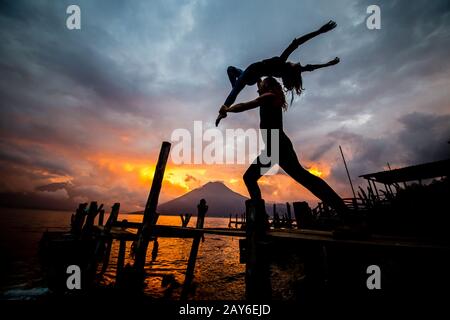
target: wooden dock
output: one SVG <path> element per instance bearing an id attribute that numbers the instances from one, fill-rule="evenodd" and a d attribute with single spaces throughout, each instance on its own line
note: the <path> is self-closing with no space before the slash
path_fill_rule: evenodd
<path id="1" fill-rule="evenodd" d="M 120 204 L 116 203 L 112 208 L 107 223 L 103 223 L 105 211 L 102 205 L 98 206 L 96 202 L 81 204 L 72 218 L 71 232 L 47 233 L 43 237 L 47 260 L 53 265 L 49 270 L 59 270 L 58 277 L 65 279 L 64 267 L 70 260 L 71 264 L 80 262 L 94 282 L 99 263 L 103 274 L 106 271 L 111 253 L 113 240 L 119 241 L 117 267 L 116 286 L 130 290 L 140 290 L 145 277 L 144 267 L 146 263 L 149 242 L 154 241 L 152 256 L 156 256 L 158 249 L 157 238 L 188 238 L 193 240 L 185 275 L 185 282 L 182 289 L 181 299 L 187 299 L 193 282 L 195 265 L 201 239 L 206 235 L 226 236 L 240 238 L 240 261 L 246 264 L 246 299 L 251 300 L 266 300 L 271 298 L 270 260 L 274 253 L 288 255 L 293 252 L 306 252 L 309 260 L 307 271 L 315 277 L 316 269 L 321 269 L 328 249 L 332 251 L 337 248 L 346 252 L 342 257 L 350 261 L 357 260 L 360 252 L 380 251 L 399 252 L 407 251 L 420 252 L 437 252 L 446 257 L 450 252 L 449 243 L 438 243 L 423 239 L 377 235 L 338 237 L 331 231 L 310 230 L 305 228 L 311 216 L 311 209 L 303 202 L 297 202 L 293 204 L 295 220 L 291 219 L 290 205 L 287 203 L 287 213 L 280 219 L 274 205 L 274 219 L 270 227 L 268 223 L 264 200 L 246 200 L 246 212 L 239 221 L 237 215 L 235 222 L 230 218 L 229 228 L 206 228 L 202 226 L 208 209 L 205 199 L 199 199 L 196 227 L 187 227 L 191 215 L 181 215 L 181 226 L 169 226 L 156 224 L 159 216 L 156 210 L 166 163 L 171 143 L 163 142 L 148 200 L 146 205 L 142 223 L 118 221 Z M 132 242 L 133 265 L 124 266 L 127 241 Z M 351 201 L 356 208 L 359 204 L 355 201 Z M 77 253 L 75 258 L 69 255 L 73 252 Z M 98 215 L 98 225 L 93 224 Z M 327 213 L 327 206 L 320 209 Z M 236 229 L 230 228 L 234 224 Z"/>
<path id="2" fill-rule="evenodd" d="M 383 235 L 371 235 L 370 238 L 364 240 L 338 239 L 334 238 L 333 232 L 329 231 L 299 229 L 272 229 L 266 232 L 267 240 L 275 241 L 282 240 L 290 240 L 301 243 L 314 242 L 326 244 L 360 245 L 369 246 L 392 247 L 406 248 L 448 250 L 448 246 L 444 244 L 428 243 L 424 240 L 420 241 L 414 238 L 385 236 Z M 155 237 L 168 238 L 192 238 L 205 234 L 210 235 L 227 236 L 241 238 L 245 238 L 246 234 L 245 230 L 225 228 L 200 228 L 159 225 L 155 225 L 152 235 Z M 137 238 L 137 233 L 130 230 L 139 228 L 139 223 L 131 223 L 125 230 L 121 227 L 112 227 L 111 232 L 113 239 L 129 241 L 135 241 Z"/>

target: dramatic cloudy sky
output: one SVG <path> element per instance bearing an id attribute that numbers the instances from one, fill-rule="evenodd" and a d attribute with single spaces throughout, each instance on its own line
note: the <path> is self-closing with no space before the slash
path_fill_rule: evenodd
<path id="1" fill-rule="evenodd" d="M 184 128 L 192 131 L 194 119 L 202 121 L 205 128 L 212 127 L 219 107 L 230 89 L 225 70 L 229 64 L 243 68 L 252 62 L 279 54 L 294 37 L 313 30 L 332 18 L 338 23 L 336 29 L 309 42 L 294 53 L 290 58 L 303 64 L 325 62 L 337 56 L 342 59 L 339 65 L 304 75 L 305 92 L 284 115 L 286 131 L 291 138 L 304 166 L 317 171 L 343 196 L 351 195 L 337 145 L 342 144 L 355 185 L 362 183 L 358 175 L 385 169 L 387 162 L 397 167 L 450 157 L 450 58 L 450 4 L 449 0 L 421 1 L 307 0 L 265 1 L 162 0 L 158 1 L 30 1 L 1 1 L 0 6 L 0 176 L 0 192 L 30 192 L 51 197 L 55 200 L 121 202 L 129 210 L 138 209 L 145 202 L 161 141 L 170 139 L 173 129 Z M 169 162 L 162 192 L 162 201 L 178 196 L 208 181 L 221 180 L 238 193 L 247 194 L 241 178 L 246 165 L 176 165 Z M 261 180 L 265 199 L 270 200 L 314 200 L 314 196 L 282 174 Z M 221 128 L 257 128 L 259 115 L 255 110 L 245 114 L 231 115 L 221 123 Z M 71 31 L 66 28 L 66 6 L 77 3 L 81 8 L 82 30 Z M 368 30 L 365 23 L 366 9 L 371 3 L 381 6 L 382 30 Z M 255 87 L 249 87 L 241 94 L 240 101 L 256 96 Z"/>

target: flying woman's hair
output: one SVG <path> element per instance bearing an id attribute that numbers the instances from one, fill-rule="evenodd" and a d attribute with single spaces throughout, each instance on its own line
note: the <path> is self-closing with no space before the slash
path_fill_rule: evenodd
<path id="1" fill-rule="evenodd" d="M 290 104 L 292 105 L 294 98 L 294 93 L 298 95 L 300 95 L 304 89 L 303 87 L 301 71 L 301 67 L 300 63 L 295 63 L 288 62 L 289 66 L 282 77 L 283 85 L 286 90 L 291 92 L 291 100 Z"/>
<path id="2" fill-rule="evenodd" d="M 279 96 L 281 100 L 282 104 L 282 108 L 286 111 L 288 106 L 285 97 L 284 91 L 280 83 L 273 77 L 266 77 L 263 81 L 263 85 L 267 91 L 269 91 Z"/>

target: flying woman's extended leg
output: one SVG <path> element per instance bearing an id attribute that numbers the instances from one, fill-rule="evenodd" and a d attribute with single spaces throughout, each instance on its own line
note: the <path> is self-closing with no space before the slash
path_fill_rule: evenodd
<path id="1" fill-rule="evenodd" d="M 250 85 L 254 85 L 259 81 L 260 77 L 258 70 L 257 63 L 255 63 L 246 68 L 244 71 L 234 67 L 228 67 L 227 71 L 229 79 L 232 85 L 232 89 L 221 108 L 224 106 L 229 107 L 235 102 L 238 95 L 243 90 L 245 86 Z M 217 127 L 220 121 L 220 120 L 226 117 L 226 113 L 220 113 L 219 109 L 219 115 L 215 123 Z"/>
<path id="2" fill-rule="evenodd" d="M 236 83 L 236 82 L 243 72 L 242 70 L 233 66 L 229 66 L 227 69 L 227 74 L 232 87 L 233 89 Z"/>
<path id="3" fill-rule="evenodd" d="M 335 209 L 340 214 L 344 216 L 347 212 L 347 208 L 344 202 L 337 194 L 325 181 L 309 172 L 301 166 L 296 155 L 291 142 L 287 137 L 281 137 L 280 154 L 280 165 L 286 173 L 290 175 L 292 178 L 305 187 L 321 200 Z"/>
<path id="4" fill-rule="evenodd" d="M 224 105 L 228 107 L 232 105 L 235 101 L 237 97 L 240 92 L 245 87 L 246 83 L 244 76 L 244 72 L 240 69 L 230 65 L 227 69 L 227 74 L 232 87 L 232 89 L 225 102 L 224 101 Z M 219 115 L 215 123 L 217 127 L 220 121 L 220 120 L 226 117 L 226 113 L 224 114 L 219 111 Z"/>
<path id="5" fill-rule="evenodd" d="M 225 101 L 224 104 L 225 105 L 229 107 L 230 106 L 234 103 L 236 99 L 239 94 L 247 84 L 245 73 L 245 71 L 239 75 L 239 77 L 234 80 L 230 77 L 230 73 L 228 73 L 230 80 L 231 83 L 232 81 L 232 89 Z M 234 81 L 234 86 L 233 84 Z"/>

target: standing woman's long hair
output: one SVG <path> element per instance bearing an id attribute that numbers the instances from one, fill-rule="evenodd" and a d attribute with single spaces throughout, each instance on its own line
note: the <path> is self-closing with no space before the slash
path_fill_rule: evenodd
<path id="1" fill-rule="evenodd" d="M 267 90 L 275 94 L 280 97 L 282 104 L 282 109 L 286 111 L 288 107 L 286 100 L 284 91 L 280 83 L 273 77 L 269 77 L 265 78 L 263 83 Z"/>

